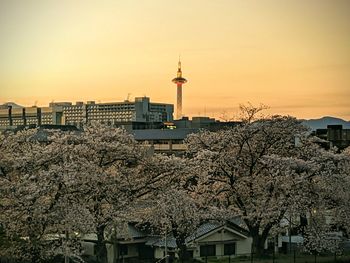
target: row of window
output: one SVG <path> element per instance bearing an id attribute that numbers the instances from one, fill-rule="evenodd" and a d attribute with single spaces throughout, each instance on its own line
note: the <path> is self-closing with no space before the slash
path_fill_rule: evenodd
<path id="1" fill-rule="evenodd" d="M 108 116 L 123 115 L 132 115 L 135 113 L 131 112 L 110 112 L 112 113 L 107 112 L 99 113 L 101 112 L 97 113 L 90 113 L 87 115 L 92 116 L 103 116 L 110 115 Z"/>
<path id="2" fill-rule="evenodd" d="M 107 111 L 124 110 L 132 110 L 136 108 L 134 107 L 121 106 L 118 106 L 114 107 L 88 107 L 87 110 L 92 111 Z"/>
<path id="3" fill-rule="evenodd" d="M 89 113 L 86 115 L 91 116 L 104 116 L 109 115 L 107 116 L 124 115 L 135 115 L 135 113 L 133 112 L 128 112 L 124 111 L 122 112 L 107 112 Z M 83 116 L 86 114 L 78 113 L 66 113 L 63 115 L 68 116 Z"/>
<path id="4" fill-rule="evenodd" d="M 200 248 L 200 257 L 212 256 L 216 256 L 216 245 L 201 245 Z M 224 255 L 228 255 L 227 256 L 236 254 L 236 243 L 227 243 L 229 244 L 224 244 Z"/>
<path id="5" fill-rule="evenodd" d="M 8 119 L 6 120 L 0 120 L 0 126 L 5 126 L 6 124 L 6 126 L 10 124 L 8 123 L 10 123 Z"/>
<path id="6" fill-rule="evenodd" d="M 13 122 L 13 125 L 24 125 L 24 121 L 22 120 L 13 120 L 12 124 Z"/>
<path id="7" fill-rule="evenodd" d="M 87 110 L 86 113 L 89 114 L 109 114 L 113 113 L 130 112 L 135 112 L 135 110 L 133 109 L 121 109 L 117 110 Z"/>

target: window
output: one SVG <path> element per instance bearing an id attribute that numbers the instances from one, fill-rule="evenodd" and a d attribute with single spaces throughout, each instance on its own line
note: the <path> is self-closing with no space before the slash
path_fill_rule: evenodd
<path id="1" fill-rule="evenodd" d="M 214 245 L 201 245 L 200 248 L 200 255 L 201 257 L 210 256 L 215 256 L 216 254 L 216 246 Z"/>
<path id="2" fill-rule="evenodd" d="M 126 255 L 128 255 L 128 246 L 125 244 L 121 244 L 119 248 L 120 250 L 119 251 L 121 256 Z"/>
<path id="3" fill-rule="evenodd" d="M 231 243 L 227 244 L 224 244 L 224 255 L 235 255 L 236 253 L 236 243 Z"/>

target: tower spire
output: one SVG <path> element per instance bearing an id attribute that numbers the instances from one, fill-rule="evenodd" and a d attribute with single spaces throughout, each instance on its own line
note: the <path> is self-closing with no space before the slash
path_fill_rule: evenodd
<path id="1" fill-rule="evenodd" d="M 178 66 L 177 77 L 179 78 L 183 77 L 182 76 L 181 64 L 180 55 L 179 56 Z"/>

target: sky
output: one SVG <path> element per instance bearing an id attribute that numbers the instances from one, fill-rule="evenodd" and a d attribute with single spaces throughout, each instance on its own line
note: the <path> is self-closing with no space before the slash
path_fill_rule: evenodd
<path id="1" fill-rule="evenodd" d="M 176 76 L 178 58 L 181 54 L 183 76 L 189 81 L 183 86 L 183 113 L 188 116 L 210 116 L 218 118 L 234 118 L 240 104 L 267 105 L 271 113 L 295 116 L 299 118 L 318 118 L 322 116 L 333 116 L 350 120 L 350 1 L 344 0 L 125 0 L 0 0 L 0 103 L 11 101 L 24 106 L 44 106 L 53 101 L 89 101 L 103 102 L 122 101 L 129 97 L 149 96 L 153 102 L 176 103 L 176 86 L 170 80 Z"/>

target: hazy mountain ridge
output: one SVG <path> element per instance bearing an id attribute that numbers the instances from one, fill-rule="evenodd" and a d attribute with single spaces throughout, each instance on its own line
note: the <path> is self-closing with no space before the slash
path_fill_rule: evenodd
<path id="1" fill-rule="evenodd" d="M 350 129 L 350 121 L 346 121 L 342 119 L 334 117 L 328 116 L 327 116 L 317 119 L 302 120 L 304 125 L 308 126 L 309 127 L 313 130 L 320 129 L 326 129 L 327 127 L 327 125 L 343 125 L 343 129 Z"/>

